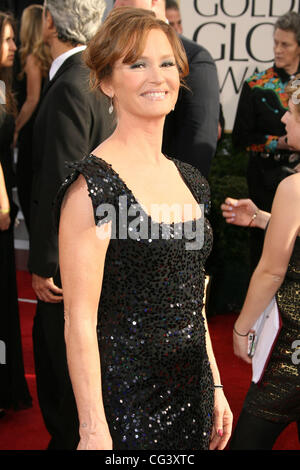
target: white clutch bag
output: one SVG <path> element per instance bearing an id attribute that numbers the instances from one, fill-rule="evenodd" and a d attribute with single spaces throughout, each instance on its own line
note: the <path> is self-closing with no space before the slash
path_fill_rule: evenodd
<path id="1" fill-rule="evenodd" d="M 253 326 L 253 327 L 249 336 L 250 345 L 249 350 L 249 354 L 252 358 L 252 381 L 255 383 L 259 383 L 262 378 L 278 336 L 282 326 L 281 318 L 280 315 L 275 296 L 261 315 Z"/>

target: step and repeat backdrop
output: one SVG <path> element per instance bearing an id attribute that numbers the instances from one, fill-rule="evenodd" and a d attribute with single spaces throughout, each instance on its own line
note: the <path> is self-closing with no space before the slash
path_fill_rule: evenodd
<path id="1" fill-rule="evenodd" d="M 180 0 L 179 4 L 183 23 L 184 35 L 207 48 L 216 62 L 220 86 L 220 97 L 223 107 L 225 118 L 225 126 L 227 131 L 232 131 L 238 99 L 244 80 L 250 76 L 256 71 L 261 71 L 271 66 L 273 62 L 273 38 L 274 24 L 278 17 L 289 11 L 294 11 L 300 13 L 300 0 Z"/>

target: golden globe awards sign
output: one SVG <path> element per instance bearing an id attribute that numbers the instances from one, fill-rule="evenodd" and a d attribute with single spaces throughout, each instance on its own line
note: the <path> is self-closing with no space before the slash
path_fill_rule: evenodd
<path id="1" fill-rule="evenodd" d="M 274 24 L 278 17 L 289 11 L 294 11 L 300 13 L 300 0 L 181 0 L 180 5 L 184 31 L 184 35 L 207 48 L 216 62 L 220 86 L 220 96 L 225 116 L 226 130 L 232 130 L 239 96 L 244 80 L 257 71 L 261 71 L 273 65 L 273 36 Z"/>

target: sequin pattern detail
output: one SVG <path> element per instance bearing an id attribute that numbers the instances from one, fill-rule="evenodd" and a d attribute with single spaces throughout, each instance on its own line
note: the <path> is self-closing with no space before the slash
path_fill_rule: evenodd
<path id="1" fill-rule="evenodd" d="M 144 449 L 192 450 L 209 449 L 214 401 L 213 381 L 206 350 L 204 321 L 202 313 L 205 275 L 204 264 L 212 246 L 212 232 L 209 222 L 205 217 L 204 228 L 204 244 L 201 250 L 185 250 L 185 238 L 153 239 L 111 239 L 107 251 L 99 310 L 97 331 L 100 351 L 103 395 L 105 410 L 115 449 L 133 450 Z M 118 207 L 120 196 L 126 195 L 129 204 L 137 203 L 132 193 L 114 170 L 105 161 L 91 155 L 72 165 L 74 170 L 61 189 L 58 198 L 58 209 L 66 190 L 81 172 L 85 178 L 93 205 L 96 223 L 102 222 L 97 215 L 98 204 L 105 202 Z M 174 160 L 180 174 L 199 204 L 204 204 L 208 214 L 210 202 L 209 185 L 198 171 L 188 164 Z M 171 234 L 175 234 L 177 229 L 174 223 L 171 228 Z M 159 229 L 164 230 L 163 224 L 159 224 Z"/>
<path id="2" fill-rule="evenodd" d="M 281 316 L 283 325 L 264 376 L 263 381 L 261 386 L 252 386 L 246 400 L 246 411 L 270 421 L 286 423 L 300 420 L 300 363 L 299 365 L 300 353 L 296 355 L 295 341 L 300 348 L 300 237 L 297 237 L 284 282 L 281 286 L 277 294 L 277 301 Z"/>

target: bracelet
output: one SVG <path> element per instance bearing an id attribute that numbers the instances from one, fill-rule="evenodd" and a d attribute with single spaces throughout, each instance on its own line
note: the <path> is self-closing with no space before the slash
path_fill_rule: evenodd
<path id="1" fill-rule="evenodd" d="M 223 389 L 223 385 L 219 384 L 218 385 L 214 385 L 214 388 L 218 388 Z"/>
<path id="2" fill-rule="evenodd" d="M 257 210 L 253 215 L 251 218 L 250 223 L 249 221 L 248 227 L 251 226 L 252 223 L 256 218 L 259 212 L 259 209 L 257 209 Z"/>
<path id="3" fill-rule="evenodd" d="M 249 331 L 247 334 L 241 334 L 238 332 L 237 331 L 235 328 L 235 327 L 234 325 L 233 330 L 238 336 L 245 337 L 249 335 Z"/>
<path id="4" fill-rule="evenodd" d="M 10 213 L 10 209 L 0 209 L 0 214 L 9 214 Z"/>

